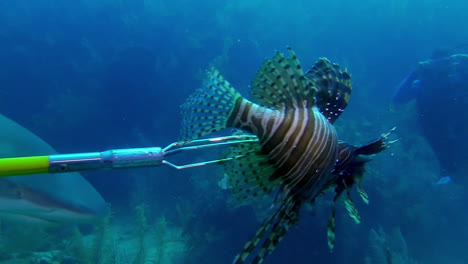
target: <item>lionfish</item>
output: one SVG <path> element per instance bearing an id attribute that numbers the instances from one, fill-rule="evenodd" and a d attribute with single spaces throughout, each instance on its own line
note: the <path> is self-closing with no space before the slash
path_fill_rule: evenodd
<path id="1" fill-rule="evenodd" d="M 232 189 L 235 200 L 241 203 L 270 195 L 274 197 L 275 210 L 261 225 L 251 240 L 246 243 L 243 249 L 235 258 L 233 263 L 238 264 L 245 263 L 249 257 L 253 263 L 262 263 L 265 257 L 272 253 L 291 227 L 297 225 L 300 219 L 300 210 L 303 205 L 314 202 L 319 195 L 331 187 L 335 189 L 334 205 L 338 198 L 346 191 L 347 195 L 345 203 L 349 213 L 355 221 L 359 223 L 359 216 L 350 195 L 350 190 L 353 185 L 359 185 L 364 171 L 364 164 L 370 160 L 367 156 L 378 153 L 388 147 L 387 134 L 365 146 L 357 147 L 339 141 L 333 124 L 346 108 L 352 89 L 350 74 L 325 58 L 320 58 L 312 68 L 305 74 L 293 50 L 288 48 L 289 58 L 279 52 L 270 60 L 266 60 L 251 85 L 251 101 L 243 97 L 214 69 L 209 70 L 203 87 L 194 92 L 181 107 L 183 116 L 182 139 L 192 140 L 226 128 L 233 128 L 257 136 L 258 141 L 238 145 L 227 150 L 227 156 L 238 157 L 224 164 L 229 184 Z M 333 249 L 335 237 L 335 206 L 333 206 L 331 216 L 328 222 L 328 246 Z M 362 188 L 358 187 L 358 191 L 367 204 L 368 198 Z"/>

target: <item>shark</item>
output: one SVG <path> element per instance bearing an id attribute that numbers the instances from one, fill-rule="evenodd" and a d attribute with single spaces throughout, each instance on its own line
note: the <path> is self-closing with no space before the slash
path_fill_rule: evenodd
<path id="1" fill-rule="evenodd" d="M 26 222 L 40 224 L 54 224 L 94 222 L 102 218 L 107 214 L 108 206 L 99 192 L 79 173 L 74 172 L 70 173 L 25 175 L 20 176 L 0 177 L 0 219 L 11 220 L 18 222 Z M 0 114 L 0 158 L 42 155 L 50 155 L 58 153 L 51 146 L 39 137 L 14 121 Z"/>

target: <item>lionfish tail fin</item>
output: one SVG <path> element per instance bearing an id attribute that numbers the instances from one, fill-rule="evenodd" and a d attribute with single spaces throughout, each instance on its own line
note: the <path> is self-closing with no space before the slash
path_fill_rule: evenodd
<path id="1" fill-rule="evenodd" d="M 342 71 L 338 65 L 329 61 L 327 58 L 320 58 L 312 68 L 306 73 L 306 77 L 311 80 L 317 89 L 316 100 L 316 104 L 322 114 L 332 123 L 337 119 L 347 106 L 349 101 L 352 88 L 351 76 L 346 70 Z"/>
<path id="2" fill-rule="evenodd" d="M 365 145 L 357 148 L 354 152 L 358 155 L 371 155 L 379 153 L 389 147 L 389 145 L 395 142 L 396 142 L 396 140 L 390 141 L 388 141 L 388 137 L 395 129 L 396 128 L 392 128 L 388 133 L 382 134 L 380 138 L 371 142 L 371 143 Z"/>
<path id="3" fill-rule="evenodd" d="M 264 258 L 272 253 L 284 237 L 290 228 L 299 222 L 299 210 L 300 206 L 292 199 L 287 199 L 274 214 L 267 219 L 257 231 L 253 238 L 248 241 L 241 252 L 234 258 L 233 264 L 241 264 L 246 263 L 247 259 L 252 256 L 252 264 L 263 264 Z M 255 256 L 252 255 L 262 241 L 263 243 L 257 251 Z"/>
<path id="4" fill-rule="evenodd" d="M 355 185 L 357 185 L 357 191 L 365 204 L 369 204 L 369 197 L 360 184 L 365 171 L 365 164 L 371 160 L 371 158 L 365 156 L 376 154 L 386 149 L 393 141 L 388 142 L 388 136 L 396 129 L 394 128 L 387 133 L 384 134 L 378 139 L 364 146 L 357 147 L 344 143 L 340 143 L 339 161 L 335 167 L 335 173 L 339 176 L 334 180 L 335 192 L 334 202 L 336 202 L 341 195 L 346 192 L 347 196 L 344 202 L 349 215 L 356 223 L 360 223 L 361 220 L 350 193 L 351 188 Z M 328 228 L 328 240 L 330 249 L 333 248 L 335 236 L 334 227 L 335 209 L 335 205 L 333 205 L 332 214 L 329 221 Z"/>
<path id="5" fill-rule="evenodd" d="M 181 137 L 183 141 L 195 139 L 203 136 L 226 128 L 227 122 L 233 111 L 237 101 L 241 96 L 220 74 L 217 70 L 212 69 L 207 72 L 207 76 L 203 87 L 194 92 L 181 107 L 183 118 Z"/>

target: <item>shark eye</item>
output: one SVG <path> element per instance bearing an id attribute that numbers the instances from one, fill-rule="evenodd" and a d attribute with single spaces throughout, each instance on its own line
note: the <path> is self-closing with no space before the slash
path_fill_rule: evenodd
<path id="1" fill-rule="evenodd" d="M 21 199 L 24 198 L 24 189 L 20 188 L 19 187 L 16 191 L 16 195 L 17 199 Z"/>

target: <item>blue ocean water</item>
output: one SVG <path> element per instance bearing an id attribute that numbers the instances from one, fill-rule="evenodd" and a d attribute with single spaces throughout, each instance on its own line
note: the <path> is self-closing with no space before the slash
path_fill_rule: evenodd
<path id="1" fill-rule="evenodd" d="M 271 57 L 276 50 L 285 51 L 288 46 L 293 47 L 305 69 L 311 67 L 319 57 L 326 57 L 348 69 L 353 79 L 353 91 L 349 107 L 337 123 L 340 138 L 356 144 L 363 144 L 396 126 L 395 138 L 400 139 L 369 164 L 363 185 L 370 197 L 369 206 L 355 200 L 363 222 L 355 225 L 342 206 L 338 206 L 336 247 L 331 253 L 327 246 L 326 229 L 331 197 L 321 199 L 313 212 L 303 211 L 299 226 L 292 229 L 265 263 L 467 263 L 468 214 L 465 205 L 467 181 L 461 175 L 453 176 L 453 181 L 443 185 L 436 184 L 440 176 L 437 158 L 416 123 L 418 112 L 410 106 L 395 110 L 391 105 L 391 98 L 399 82 L 422 61 L 428 59 L 435 48 L 452 48 L 468 42 L 467 17 L 468 4 L 462 0 L 364 1 L 330 0 L 309 1 L 255 0 L 224 1 L 154 0 L 119 0 L 35 1 L 17 0 L 0 2 L 0 113 L 16 121 L 45 140 L 61 153 L 97 151 L 115 148 L 163 146 L 178 140 L 182 121 L 179 107 L 190 94 L 202 85 L 204 70 L 214 66 L 244 95 L 248 95 L 249 85 L 265 58 Z M 174 241 L 183 241 L 183 246 L 171 254 L 178 256 L 147 263 L 230 263 L 256 229 L 268 212 L 268 206 L 236 207 L 229 203 L 230 192 L 217 187 L 224 173 L 218 166 L 181 171 L 161 167 L 129 170 L 86 172 L 82 173 L 110 204 L 114 214 L 111 226 L 137 226 L 134 207 L 144 203 L 149 225 L 157 226 L 166 221 L 175 235 Z M 182 161 L 199 161 L 220 153 L 182 157 Z M 51 243 L 31 251 L 63 250 L 63 246 Z M 466 124 L 466 113 L 457 113 L 446 118 L 458 118 Z M 114 241 L 131 239 L 119 232 Z M 460 172 L 467 166 L 459 163 Z M 468 144 L 460 137 L 460 144 Z"/>

